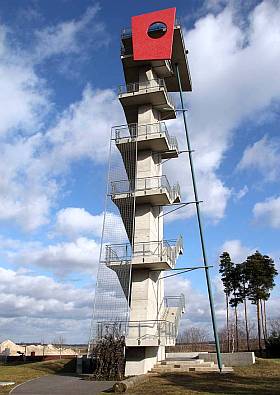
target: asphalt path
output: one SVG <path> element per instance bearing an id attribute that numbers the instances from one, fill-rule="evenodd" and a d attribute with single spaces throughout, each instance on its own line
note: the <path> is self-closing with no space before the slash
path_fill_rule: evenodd
<path id="1" fill-rule="evenodd" d="M 90 381 L 84 380 L 80 377 L 71 376 L 55 375 L 48 375 L 28 381 L 15 387 L 15 388 L 10 391 L 11 395 L 81 395 L 97 395 L 103 391 L 108 390 L 112 387 L 115 382 L 107 381 Z"/>

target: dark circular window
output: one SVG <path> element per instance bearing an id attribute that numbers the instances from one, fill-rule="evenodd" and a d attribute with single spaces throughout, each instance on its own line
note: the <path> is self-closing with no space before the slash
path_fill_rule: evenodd
<path id="1" fill-rule="evenodd" d="M 156 39 L 161 37 L 164 36 L 167 30 L 167 25 L 162 22 L 153 22 L 149 27 L 147 33 L 150 38 Z"/>

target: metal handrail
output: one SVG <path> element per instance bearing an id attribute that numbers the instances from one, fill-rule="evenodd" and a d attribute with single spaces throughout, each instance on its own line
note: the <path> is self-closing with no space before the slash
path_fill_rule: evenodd
<path id="1" fill-rule="evenodd" d="M 97 337 L 100 338 L 109 334 L 113 334 L 117 332 L 120 335 L 124 335 L 129 338 L 129 330 L 136 330 L 135 335 L 131 337 L 139 341 L 149 338 L 152 339 L 171 338 L 175 339 L 176 335 L 176 325 L 172 322 L 165 320 L 142 320 L 140 321 L 107 321 L 97 322 Z M 154 332 L 149 332 L 149 330 L 154 330 Z"/>
<path id="2" fill-rule="evenodd" d="M 111 182 L 111 190 L 110 195 L 127 194 L 131 194 L 135 192 L 142 191 L 146 191 L 154 189 L 166 189 L 170 197 L 173 202 L 180 194 L 180 187 L 178 183 L 171 187 L 166 175 L 159 176 L 154 176 L 139 178 L 134 179 L 136 180 L 120 180 Z"/>
<path id="3" fill-rule="evenodd" d="M 145 90 L 151 88 L 158 88 L 158 89 L 162 88 L 166 88 L 165 82 L 163 78 L 158 78 L 154 79 L 148 80 L 141 82 L 136 82 L 125 84 L 123 84 L 119 85 L 119 94 L 137 92 L 140 90 Z"/>
<path id="4" fill-rule="evenodd" d="M 171 261 L 172 266 L 174 266 L 177 258 L 183 247 L 183 240 L 181 234 L 177 240 L 148 241 L 144 242 L 135 242 L 132 248 L 131 243 L 115 244 L 107 244 L 105 247 L 105 261 L 107 265 L 113 263 L 120 262 L 125 262 L 132 261 L 133 258 L 142 258 L 144 262 L 146 257 L 157 257 L 161 262 L 163 259 L 167 259 Z"/>
<path id="5" fill-rule="evenodd" d="M 119 85 L 118 90 L 119 95 L 131 93 L 135 93 L 140 92 L 144 90 L 148 91 L 152 91 L 164 89 L 165 93 L 166 93 L 167 99 L 171 105 L 175 108 L 175 104 L 171 96 L 168 92 L 166 87 L 165 80 L 162 78 L 156 78 L 158 79 L 153 79 L 141 82 L 137 82 L 126 84 Z"/>
<path id="6" fill-rule="evenodd" d="M 132 138 L 143 137 L 148 138 L 148 136 L 160 134 L 165 136 L 170 147 L 169 149 L 178 150 L 178 142 L 176 137 L 169 135 L 165 122 L 155 122 L 157 123 L 142 124 L 134 123 L 126 125 L 121 125 L 113 127 L 113 129 L 115 136 L 115 140 L 117 141 L 123 138 Z"/>
<path id="7" fill-rule="evenodd" d="M 177 308 L 174 324 L 175 324 L 175 328 L 176 336 L 177 336 L 179 329 L 179 325 L 180 319 L 185 309 L 185 296 L 186 295 L 183 294 L 176 296 L 165 296 L 164 299 L 164 303 L 165 309 L 163 317 L 166 317 L 168 314 L 168 309 L 173 307 Z"/>

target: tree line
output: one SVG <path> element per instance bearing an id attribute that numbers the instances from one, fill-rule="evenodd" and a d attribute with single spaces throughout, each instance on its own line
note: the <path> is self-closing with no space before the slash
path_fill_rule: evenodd
<path id="1" fill-rule="evenodd" d="M 248 302 L 256 306 L 257 329 L 258 335 L 258 342 L 259 350 L 262 351 L 262 337 L 266 343 L 268 338 L 267 325 L 266 305 L 270 297 L 271 292 L 275 285 L 274 280 L 278 273 L 275 267 L 273 259 L 266 255 L 262 255 L 259 251 L 247 257 L 246 261 L 239 263 L 232 262 L 229 252 L 223 252 L 220 257 L 220 265 L 219 270 L 224 289 L 226 304 L 226 315 L 227 347 L 229 353 L 230 351 L 230 308 L 232 308 L 234 313 L 235 333 L 235 338 L 236 350 L 239 351 L 239 326 L 238 311 L 239 305 L 243 305 L 243 310 L 244 316 L 247 348 L 250 352 L 250 339 L 248 309 Z"/>

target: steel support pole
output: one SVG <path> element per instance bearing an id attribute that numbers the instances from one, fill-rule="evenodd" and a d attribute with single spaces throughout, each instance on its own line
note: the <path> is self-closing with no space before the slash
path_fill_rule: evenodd
<path id="1" fill-rule="evenodd" d="M 183 118 L 185 130 L 189 160 L 195 200 L 196 209 L 201 245 L 203 258 L 209 299 L 211 315 L 213 329 L 215 341 L 216 350 L 218 366 L 221 372 L 222 368 L 222 361 L 221 357 L 219 340 L 218 335 L 215 314 L 214 303 L 212 293 L 211 282 L 209 272 L 209 267 L 207 262 L 207 258 L 204 240 L 202 223 L 200 211 L 198 194 L 197 190 L 196 183 L 194 168 L 192 157 L 192 151 L 188 131 L 184 103 L 182 88 L 179 69 L 178 64 L 175 64 L 175 70 L 179 85 L 179 89 L 181 105 L 181 109 L 183 114 Z"/>

